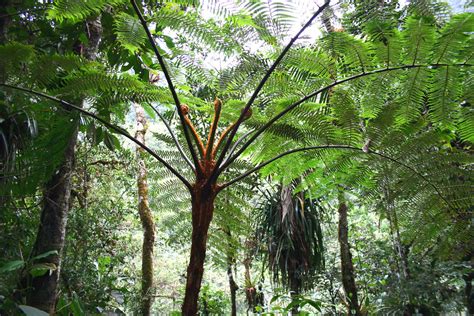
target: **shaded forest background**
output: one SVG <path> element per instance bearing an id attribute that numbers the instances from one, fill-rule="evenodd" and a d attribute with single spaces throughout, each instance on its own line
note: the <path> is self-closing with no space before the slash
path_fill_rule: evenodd
<path id="1" fill-rule="evenodd" d="M 281 314 L 362 315 L 440 315 L 446 313 L 474 314 L 474 257 L 472 179 L 474 129 L 472 60 L 474 49 L 474 18 L 469 4 L 452 6 L 438 1 L 327 1 L 302 12 L 305 1 L 91 1 L 63 0 L 57 1 L 6 0 L 0 10 L 0 315 L 124 315 L 137 314 L 204 315 Z"/>

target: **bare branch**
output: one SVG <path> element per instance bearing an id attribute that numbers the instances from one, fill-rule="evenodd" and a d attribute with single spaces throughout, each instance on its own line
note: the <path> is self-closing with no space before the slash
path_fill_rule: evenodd
<path id="1" fill-rule="evenodd" d="M 292 110 L 299 105 L 312 98 L 324 91 L 346 82 L 359 78 L 375 74 L 391 71 L 415 68 L 437 67 L 450 66 L 474 66 L 470 64 L 455 64 L 451 65 L 445 64 L 428 64 L 420 65 L 414 64 L 416 65 L 405 65 L 396 67 L 386 68 L 376 70 L 369 72 L 362 73 L 339 80 L 335 81 L 332 83 L 308 95 L 284 109 L 272 118 L 264 125 L 255 132 L 252 136 L 233 156 L 228 158 L 225 163 L 220 166 L 218 173 L 219 174 L 223 171 L 251 144 L 259 136 L 276 121 Z"/>
<path id="2" fill-rule="evenodd" d="M 187 188 L 191 191 L 192 187 L 190 183 L 176 170 L 155 152 L 151 149 L 126 132 L 125 130 L 115 125 L 110 123 L 94 114 L 77 106 L 65 101 L 41 92 L 17 86 L 15 86 L 3 83 L 0 83 L 0 87 L 1 86 L 25 92 L 35 95 L 57 102 L 66 108 L 70 108 L 75 110 L 100 122 L 109 128 L 113 130 L 119 134 L 127 138 L 142 148 L 160 162 L 172 173 L 179 179 L 180 179 Z"/>
<path id="3" fill-rule="evenodd" d="M 269 164 L 281 158 L 294 153 L 313 150 L 326 149 L 337 149 L 358 151 L 363 153 L 375 155 L 391 161 L 411 171 L 431 186 L 445 203 L 448 207 L 454 209 L 444 196 L 442 195 L 440 190 L 425 176 L 412 167 L 396 159 L 379 152 L 361 148 L 345 145 L 324 145 L 320 146 L 316 146 L 306 147 L 290 150 L 276 156 L 260 164 L 237 177 L 222 185 L 218 188 L 221 190 L 231 185 L 236 182 L 241 180 L 264 167 Z"/>
<path id="4" fill-rule="evenodd" d="M 131 3 L 146 33 L 150 43 L 157 58 L 159 62 L 161 68 L 165 76 L 167 82 L 179 115 L 181 124 L 183 128 L 187 144 L 191 153 L 194 164 L 198 173 L 201 173 L 201 169 L 199 167 L 199 160 L 195 151 L 188 129 L 186 128 L 184 115 L 181 109 L 181 104 L 175 89 L 170 75 L 166 67 L 164 60 L 159 52 L 159 51 L 151 33 L 143 16 L 135 1 L 136 0 L 131 0 Z"/>
<path id="5" fill-rule="evenodd" d="M 268 79 L 273 72 L 287 53 L 294 43 L 299 37 L 312 23 L 324 10 L 329 4 L 331 0 L 326 0 L 324 4 L 319 8 L 300 30 L 290 41 L 277 58 L 272 65 L 267 71 L 257 87 L 250 98 L 245 107 L 242 111 L 240 116 L 232 130 L 222 151 L 216 163 L 217 168 L 216 168 L 211 176 L 211 180 L 216 180 L 221 171 L 219 167 L 221 164 L 227 152 L 238 129 L 240 125 L 243 121 L 245 116 L 255 100 Z"/>

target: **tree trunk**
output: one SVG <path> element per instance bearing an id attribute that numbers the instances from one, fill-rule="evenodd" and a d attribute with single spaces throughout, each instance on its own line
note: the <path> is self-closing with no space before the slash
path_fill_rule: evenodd
<path id="1" fill-rule="evenodd" d="M 78 128 L 76 120 L 76 125 L 65 150 L 63 162 L 45 186 L 43 196 L 43 205 L 38 232 L 31 255 L 33 257 L 48 251 L 56 250 L 58 253 L 36 261 L 34 263 L 42 263 L 49 264 L 56 270 L 39 277 L 35 277 L 27 276 L 25 282 L 28 288 L 27 297 L 27 304 L 52 314 L 54 313 L 58 291 L 58 285 L 60 273 L 62 252 L 64 245 L 71 190 L 71 176 L 73 171 L 75 158 L 75 147 L 77 140 L 77 132 Z M 86 29 L 89 41 L 88 48 L 83 52 L 86 59 L 92 60 L 96 59 L 98 48 L 101 38 L 102 30 L 100 16 L 86 22 Z"/>
<path id="2" fill-rule="evenodd" d="M 233 274 L 232 267 L 235 262 L 235 253 L 232 248 L 232 244 L 231 237 L 232 239 L 231 231 L 229 226 L 225 226 L 224 229 L 228 239 L 227 260 L 227 273 L 229 281 L 229 285 L 231 300 L 231 316 L 237 316 L 236 297 L 236 292 L 239 288 L 234 279 Z"/>
<path id="3" fill-rule="evenodd" d="M 194 186 L 192 197 L 192 239 L 190 261 L 187 270 L 187 278 L 185 294 L 182 310 L 182 315 L 196 315 L 198 310 L 198 300 L 204 269 L 204 265 L 206 253 L 206 246 L 209 226 L 213 216 L 214 206 L 216 191 L 214 187 L 210 185 L 203 186 L 204 180 L 198 181 Z"/>
<path id="4" fill-rule="evenodd" d="M 14 4 L 13 6 L 10 0 L 3 0 L 2 6 L 0 8 L 0 45 L 4 45 L 6 42 L 8 31 L 8 27 L 10 23 L 11 19 L 10 18 L 10 11 L 7 9 L 11 9 L 14 10 Z"/>
<path id="5" fill-rule="evenodd" d="M 138 189 L 138 197 L 139 201 L 138 210 L 143 229 L 142 262 L 141 314 L 145 316 L 150 315 L 155 291 L 153 281 L 154 274 L 153 265 L 153 259 L 155 236 L 155 228 L 153 216 L 149 206 L 147 176 L 147 170 L 144 159 L 145 151 L 142 147 L 137 147 L 138 175 L 137 181 Z M 147 123 L 143 109 L 140 105 L 135 104 L 137 126 L 136 139 L 145 144 L 145 136 L 147 129 Z"/>
<path id="6" fill-rule="evenodd" d="M 67 217 L 69 206 L 71 187 L 71 175 L 74 165 L 75 151 L 75 147 L 77 136 L 77 131 L 74 131 L 70 139 L 64 154 L 65 157 L 63 163 L 47 184 L 43 195 L 44 201 L 40 222 L 40 225 L 32 253 L 32 257 L 55 249 L 58 253 L 34 262 L 37 263 L 44 263 L 50 265 L 55 270 L 40 277 L 35 277 L 26 281 L 28 288 L 32 287 L 27 296 L 27 304 L 52 314 L 54 311 L 57 298 L 57 290 L 60 273 L 61 263 L 61 256 L 64 245 Z"/>
<path id="7" fill-rule="evenodd" d="M 237 314 L 236 297 L 236 293 L 239 287 L 238 286 L 235 281 L 233 277 L 232 266 L 233 265 L 229 264 L 227 270 L 228 277 L 229 279 L 229 283 L 231 298 L 231 314 L 232 316 L 236 316 Z"/>
<path id="8" fill-rule="evenodd" d="M 474 315 L 474 294 L 473 287 L 472 283 L 474 279 L 474 272 L 464 274 L 463 278 L 465 282 L 465 301 L 467 309 L 467 315 Z"/>
<path id="9" fill-rule="evenodd" d="M 340 245 L 341 265 L 341 270 L 343 287 L 348 300 L 348 315 L 361 315 L 359 304 L 358 302 L 357 289 L 355 281 L 355 276 L 351 253 L 348 238 L 347 206 L 344 202 L 340 202 L 338 211 L 339 213 L 339 218 L 338 237 Z"/>

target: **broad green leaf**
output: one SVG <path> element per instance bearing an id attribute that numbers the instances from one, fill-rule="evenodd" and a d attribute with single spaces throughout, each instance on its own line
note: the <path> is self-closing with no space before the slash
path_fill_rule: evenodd
<path id="1" fill-rule="evenodd" d="M 73 295 L 73 299 L 71 305 L 71 309 L 74 316 L 82 316 L 86 315 L 84 308 L 77 293 L 74 293 Z"/>
<path id="2" fill-rule="evenodd" d="M 16 260 L 14 261 L 10 261 L 6 263 L 1 267 L 0 268 L 0 273 L 10 272 L 21 268 L 24 266 L 24 261 L 22 260 Z"/>
<path id="3" fill-rule="evenodd" d="M 36 256 L 31 259 L 34 260 L 44 258 L 54 254 L 55 255 L 59 254 L 57 250 L 52 250 L 47 252 L 46 252 Z"/>
<path id="4" fill-rule="evenodd" d="M 37 277 L 42 276 L 49 272 L 50 274 L 57 269 L 57 266 L 55 264 L 51 263 L 38 263 L 40 264 L 35 264 L 30 267 L 29 272 L 33 277 Z"/>

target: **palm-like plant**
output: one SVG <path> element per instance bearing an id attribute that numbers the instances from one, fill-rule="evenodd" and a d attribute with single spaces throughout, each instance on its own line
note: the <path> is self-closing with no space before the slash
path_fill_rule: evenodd
<path id="1" fill-rule="evenodd" d="M 198 293 L 201 285 L 209 226 L 212 221 L 216 196 L 226 188 L 267 166 L 266 172 L 273 172 L 284 165 L 292 175 L 315 168 L 314 158 L 308 152 L 330 152 L 337 149 L 384 159 L 415 175 L 421 181 L 429 184 L 426 188 L 434 191 L 449 208 L 453 206 L 431 178 L 419 172 L 417 167 L 384 151 L 383 142 L 365 146 L 366 140 L 360 134 L 360 123 L 350 94 L 355 90 L 366 89 L 373 100 L 362 99 L 364 118 L 368 121 L 375 115 L 386 110 L 385 99 L 377 99 L 378 90 L 400 94 L 393 103 L 395 127 L 402 132 L 421 118 L 428 98 L 431 124 L 444 128 L 458 126 L 463 141 L 472 141 L 472 120 L 462 115 L 464 110 L 456 106 L 462 101 L 470 99 L 472 41 L 468 33 L 472 31 L 473 15 L 459 15 L 438 31 L 433 20 L 422 16 L 409 16 L 401 31 L 381 23 L 372 27 L 370 37 L 363 40 L 342 32 L 331 33 L 314 45 L 289 52 L 304 30 L 329 6 L 329 1 L 325 2 L 283 49 L 267 32 L 262 32 L 262 23 L 255 28 L 257 34 L 275 46 L 274 61 L 263 74 L 261 80 L 254 80 L 260 72 L 257 66 L 249 82 L 259 82 L 246 102 L 220 100 L 216 98 L 214 102 L 214 115 L 206 136 L 199 135 L 190 118 L 195 104 L 205 106 L 206 102 L 176 89 L 172 76 L 142 10 L 155 21 L 164 21 L 187 30 L 218 48 L 219 41 L 207 29 L 218 30 L 217 26 L 200 24 L 190 15 L 160 10 L 155 13 L 132 0 L 128 8 L 122 0 L 111 2 L 99 1 L 87 4 L 75 1 L 58 1 L 51 13 L 53 17 L 81 20 L 92 13 L 102 12 L 108 6 L 115 7 L 118 12 L 114 17 L 116 36 L 123 47 L 131 52 L 152 51 L 169 88 L 170 97 L 163 88 L 151 86 L 127 75 L 114 76 L 106 73 L 105 69 L 95 70 L 88 69 L 69 73 L 58 88 L 39 84 L 39 73 L 31 72 L 34 89 L 23 84 L 24 77 L 12 75 L 4 82 L 0 83 L 1 88 L 27 93 L 77 111 L 100 122 L 108 128 L 134 142 L 164 165 L 167 170 L 184 184 L 191 199 L 192 211 L 192 241 L 185 296 L 182 310 L 185 315 L 196 314 Z M 173 104 L 179 117 L 179 126 L 184 136 L 185 146 L 181 145 L 171 126 L 167 125 L 173 140 L 188 168 L 187 174 L 178 170 L 159 154 L 112 123 L 108 118 L 61 99 L 65 92 L 73 95 L 77 91 L 91 97 L 96 105 L 106 109 L 112 104 L 132 101 L 144 104 L 155 101 Z M 226 175 L 232 174 L 233 163 L 247 151 L 253 149 L 256 166 L 231 179 L 226 179 Z M 330 98 L 331 106 L 325 105 L 324 94 L 332 89 L 337 95 Z M 19 62 L 10 56 L 2 56 L 6 62 L 15 65 Z M 157 68 L 146 55 L 141 55 L 144 63 Z M 247 27 L 261 21 L 257 16 L 252 23 L 239 22 Z M 168 14 L 169 20 L 156 20 L 160 14 Z M 219 121 L 230 121 L 226 128 L 219 127 Z M 31 56 L 31 65 L 35 65 L 35 56 Z M 137 18 L 129 14 L 132 9 Z M 286 159 L 292 154 L 291 163 Z M 240 111 L 229 107 L 241 107 Z"/>
<path id="2" fill-rule="evenodd" d="M 323 240 L 317 204 L 301 192 L 294 194 L 294 184 L 285 186 L 281 185 L 277 193 L 263 202 L 257 217 L 257 229 L 258 239 L 266 244 L 269 268 L 273 273 L 274 281 L 282 284 L 291 291 L 293 295 L 298 295 L 304 290 L 312 289 L 316 279 L 316 275 L 324 265 L 323 250 Z"/>

